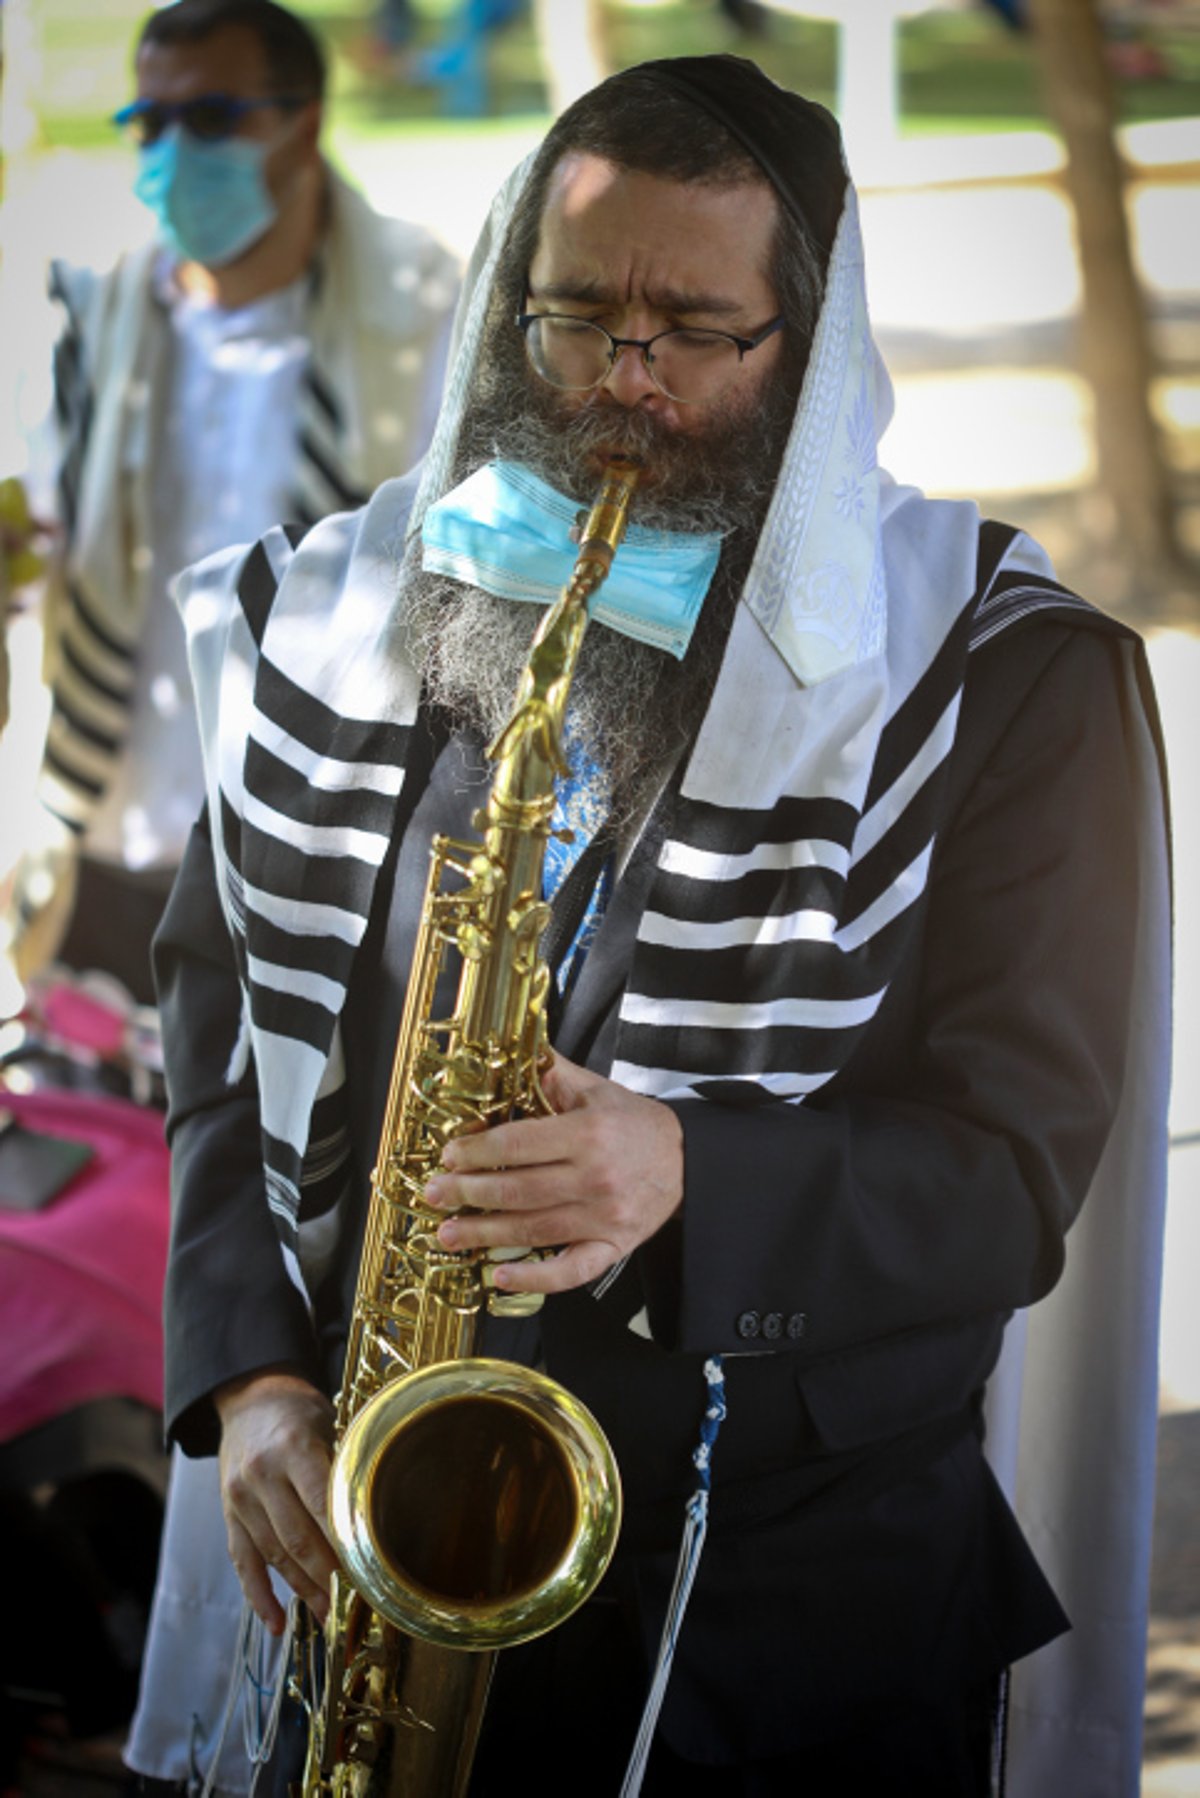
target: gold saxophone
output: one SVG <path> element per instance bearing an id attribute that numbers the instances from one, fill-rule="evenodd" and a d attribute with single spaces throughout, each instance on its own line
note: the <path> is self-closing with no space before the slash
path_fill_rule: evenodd
<path id="1" fill-rule="evenodd" d="M 594 1591 L 610 1560 L 620 1522 L 621 1488 L 610 1446 L 590 1413 L 558 1383 L 529 1368 L 473 1354 L 483 1314 L 524 1315 L 540 1308 L 538 1295 L 501 1295 L 490 1282 L 495 1261 L 482 1252 L 450 1253 L 436 1241 L 441 1217 L 422 1198 L 448 1141 L 464 1132 L 551 1110 L 540 1083 L 548 1058 L 546 1003 L 550 976 L 538 947 L 550 911 L 540 895 L 557 777 L 567 773 L 561 745 L 568 695 L 587 621 L 587 601 L 605 579 L 624 530 L 638 465 L 618 458 L 610 463 L 583 532 L 573 576 L 536 631 L 511 718 L 488 751 L 495 768 L 487 805 L 475 818 L 479 841 L 436 839 L 375 1170 L 336 1424 L 329 1512 L 339 1558 L 324 1635 L 300 1605 L 292 1687 L 310 1716 L 303 1798 L 458 1798 L 466 1791 L 496 1650 L 531 1639 L 565 1620 Z M 439 971 L 454 950 L 462 957 L 457 1000 L 449 1019 L 431 1017 Z"/>

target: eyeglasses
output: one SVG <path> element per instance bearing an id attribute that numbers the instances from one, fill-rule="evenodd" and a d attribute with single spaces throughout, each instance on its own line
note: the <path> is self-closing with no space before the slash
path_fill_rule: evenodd
<path id="1" fill-rule="evenodd" d="M 637 349 L 652 381 L 665 396 L 680 403 L 695 404 L 714 399 L 733 378 L 746 355 L 784 327 L 787 321 L 781 314 L 749 338 L 712 330 L 673 327 L 644 340 L 618 338 L 596 323 L 568 315 L 520 313 L 514 321 L 523 334 L 528 360 L 536 372 L 551 385 L 567 391 L 584 392 L 598 387 L 607 377 L 623 348 Z"/>
<path id="2" fill-rule="evenodd" d="M 141 148 L 154 144 L 169 126 L 177 122 L 192 136 L 202 141 L 215 142 L 231 137 L 248 113 L 259 109 L 273 107 L 296 109 L 309 103 L 310 96 L 288 95 L 244 98 L 220 93 L 213 93 L 174 103 L 142 99 L 136 100 L 113 115 L 112 124 L 128 130 Z"/>

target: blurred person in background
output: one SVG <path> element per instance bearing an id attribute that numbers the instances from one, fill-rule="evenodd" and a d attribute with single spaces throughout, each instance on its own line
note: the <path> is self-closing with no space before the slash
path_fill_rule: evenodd
<path id="1" fill-rule="evenodd" d="M 113 975 L 139 1004 L 153 1001 L 148 947 L 204 789 L 183 634 L 167 588 L 180 567 L 282 520 L 306 527 L 327 513 L 359 505 L 379 482 L 420 457 L 435 419 L 459 274 L 452 256 L 423 228 L 377 214 L 326 163 L 320 147 L 326 74 L 323 50 L 306 23 L 269 0 L 181 0 L 148 16 L 135 49 L 136 98 L 116 116 L 138 145 L 137 191 L 158 222 L 154 241 L 121 257 L 109 273 L 56 262 L 50 288 L 66 317 L 54 358 L 54 412 L 32 453 L 31 510 L 57 525 L 45 604 L 46 653 L 54 697 L 39 794 L 59 828 L 48 859 L 29 855 L 12 880 L 10 929 L 20 970 L 49 959 Z M 142 1709 L 143 1771 L 187 1769 L 197 1680 L 206 1664 L 223 1683 L 235 1641 L 221 1632 L 223 1583 L 231 1587 L 216 1489 L 188 1497 L 185 1475 L 172 1483 L 167 1532 L 176 1507 L 200 1515 L 178 1557 L 164 1556 L 146 1665 L 168 1669 Z M 17 575 L 28 574 L 29 521 L 23 495 L 4 541 Z M 171 1628 L 187 1616 L 194 1677 L 176 1681 Z M 206 1638 L 197 1619 L 197 1588 L 212 1599 L 218 1623 Z M 207 1549 L 219 1575 L 207 1583 Z"/>
<path id="2" fill-rule="evenodd" d="M 33 460 L 46 470 L 33 510 L 55 514 L 59 540 L 45 609 L 47 660 L 53 695 L 40 798 L 61 828 L 49 859 L 30 857 L 12 881 L 10 935 L 22 973 L 54 951 L 67 966 L 113 974 L 139 1003 L 153 1002 L 148 947 L 204 790 L 182 630 L 166 593 L 180 567 L 282 520 L 308 525 L 326 513 L 359 505 L 382 479 L 407 467 L 421 454 L 435 416 L 458 273 L 452 258 L 423 228 L 375 213 L 323 160 L 320 142 L 326 74 L 322 47 L 303 21 L 269 0 L 180 0 L 147 18 L 136 48 L 136 99 L 116 116 L 138 145 L 137 193 L 157 219 L 156 237 L 103 274 L 56 261 L 50 287 L 66 318 L 54 355 L 54 413 Z M 70 871 L 78 889 L 69 910 Z"/>

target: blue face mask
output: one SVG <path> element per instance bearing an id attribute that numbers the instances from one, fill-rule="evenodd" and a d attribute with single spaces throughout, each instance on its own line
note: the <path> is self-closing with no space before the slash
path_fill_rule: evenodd
<path id="1" fill-rule="evenodd" d="M 485 465 L 427 510 L 422 527 L 423 567 L 505 598 L 551 604 L 571 576 L 578 554 L 569 535 L 582 509 L 519 464 L 499 462 Z M 720 555 L 722 537 L 647 530 L 631 524 L 605 582 L 591 604 L 591 617 L 631 637 L 667 651 L 680 660 L 684 656 Z"/>
<path id="2" fill-rule="evenodd" d="M 274 223 L 278 213 L 266 187 L 263 171 L 268 146 L 258 141 L 233 137 L 212 142 L 198 140 L 177 125 L 139 153 L 139 170 L 134 186 L 135 195 L 154 212 L 164 239 L 182 258 L 216 269 L 230 263 L 259 240 Z"/>

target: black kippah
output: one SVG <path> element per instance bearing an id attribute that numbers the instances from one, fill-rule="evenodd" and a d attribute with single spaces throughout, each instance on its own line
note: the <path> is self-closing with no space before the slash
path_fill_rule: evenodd
<path id="1" fill-rule="evenodd" d="M 714 117 L 758 163 L 790 212 L 813 237 L 827 261 L 844 204 L 846 174 L 838 123 L 824 107 L 778 85 L 747 59 L 724 54 L 656 60 L 639 64 L 610 79 L 622 82 L 638 76 L 670 88 Z"/>

